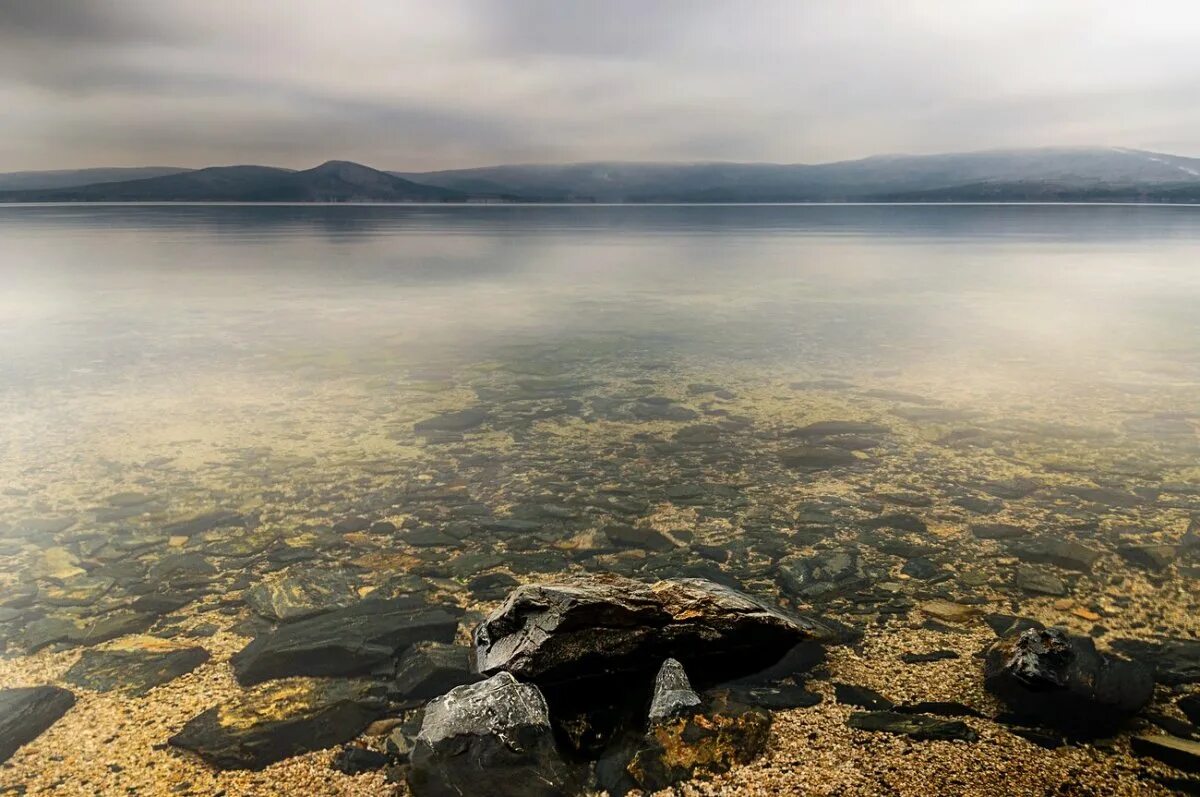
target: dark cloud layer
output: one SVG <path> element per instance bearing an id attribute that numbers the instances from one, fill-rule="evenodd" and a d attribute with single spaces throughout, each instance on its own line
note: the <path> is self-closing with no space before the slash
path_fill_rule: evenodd
<path id="1" fill-rule="evenodd" d="M 292 0 L 0 0 L 0 171 L 94 165 L 264 163 L 301 167 L 336 156 L 404 170 L 504 162 L 603 159 L 818 161 L 897 151 L 920 152 L 1051 144 L 1106 144 L 1200 154 L 1200 48 L 1194 46 L 1200 8 L 1182 0 L 1146 0 L 1135 5 L 1111 0 L 979 0 L 960 4 L 937 0 L 858 0 L 853 3 L 697 0 Z"/>

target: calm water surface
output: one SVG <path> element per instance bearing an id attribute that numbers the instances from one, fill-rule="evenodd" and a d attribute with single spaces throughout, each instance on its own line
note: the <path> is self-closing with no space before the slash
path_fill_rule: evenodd
<path id="1" fill-rule="evenodd" d="M 88 207 L 0 207 L 0 581 L 19 611 L 5 613 L 0 635 L 12 652 L 64 643 L 33 622 L 50 617 L 79 622 L 130 608 L 140 595 L 172 592 L 195 602 L 180 612 L 138 620 L 158 633 L 218 620 L 249 636 L 277 618 L 262 601 L 242 604 L 255 585 L 331 571 L 356 593 L 446 592 L 469 606 L 495 599 L 513 582 L 572 570 L 610 570 L 642 577 L 697 574 L 884 624 L 928 597 L 1090 609 L 1067 620 L 1086 630 L 1094 610 L 1114 626 L 1192 634 L 1196 571 L 1182 548 L 1190 513 L 1200 508 L 1200 267 L 1200 209 L 1157 207 Z M 971 525 L 1003 521 L 1038 537 L 1075 541 L 1103 554 L 1091 569 L 1063 569 L 1033 557 L 1041 583 L 1020 574 L 1010 543 L 976 539 Z M 786 576 L 787 565 L 845 552 L 849 569 L 809 591 Z M 1174 545 L 1163 570 L 1131 565 L 1122 545 Z M 856 421 L 829 431 L 802 429 L 821 421 Z"/>

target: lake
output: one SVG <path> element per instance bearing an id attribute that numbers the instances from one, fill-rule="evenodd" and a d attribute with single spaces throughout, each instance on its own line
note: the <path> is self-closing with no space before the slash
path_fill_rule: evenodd
<path id="1" fill-rule="evenodd" d="M 173 778 L 238 794 L 255 790 L 160 749 L 145 763 L 147 745 L 236 688 L 223 663 L 253 636 L 372 597 L 418 596 L 459 606 L 467 629 L 517 584 L 582 573 L 705 578 L 868 630 L 859 656 L 892 663 L 842 671 L 917 699 L 987 701 L 977 683 L 955 690 L 979 645 L 995 636 L 979 617 L 1023 616 L 1092 636 L 1128 655 L 1200 633 L 1200 359 L 1200 208 L 1139 206 L 179 206 L 0 206 L 0 650 L 0 686 L 47 680 L 91 688 L 75 725 L 50 730 L 12 776 L 86 793 Z M 83 648 L 149 636 L 204 648 L 213 660 L 127 709 L 73 668 Z M 129 727 L 87 754 L 121 771 L 64 771 L 48 758 L 66 738 L 124 710 Z M 1045 761 L 1048 781 L 1083 765 L 1099 783 L 1141 783 L 1121 761 L 1033 748 Z M 917 675 L 887 656 L 946 647 L 962 654 Z"/>

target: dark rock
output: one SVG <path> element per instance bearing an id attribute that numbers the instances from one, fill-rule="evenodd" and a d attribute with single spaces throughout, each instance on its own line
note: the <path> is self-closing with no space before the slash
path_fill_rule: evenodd
<path id="1" fill-rule="evenodd" d="M 1141 663 L 1152 671 L 1157 682 L 1168 685 L 1175 685 L 1200 682 L 1200 640 L 1167 638 L 1154 642 L 1126 639 L 1113 640 L 1110 645 L 1120 653 Z"/>
<path id="2" fill-rule="evenodd" d="M 371 525 L 371 521 L 367 518 L 359 516 L 353 516 L 339 520 L 332 525 L 332 531 L 339 533 L 350 533 L 363 531 L 368 529 Z"/>
<path id="3" fill-rule="evenodd" d="M 1022 565 L 1017 568 L 1013 582 L 1015 587 L 1029 592 L 1054 596 L 1064 596 L 1068 594 L 1068 589 L 1064 581 L 1054 574 L 1044 569 L 1028 565 Z"/>
<path id="4" fill-rule="evenodd" d="M 984 615 L 984 621 L 998 637 L 1014 636 L 1028 629 L 1043 629 L 1044 625 L 1038 621 L 1028 618 L 1024 618 L 1013 615 L 991 613 Z"/>
<path id="5" fill-rule="evenodd" d="M 241 525 L 245 525 L 247 519 L 239 513 L 227 510 L 216 510 L 196 515 L 186 519 L 170 523 L 163 527 L 163 532 L 172 536 L 192 536 L 218 528 Z"/>
<path id="6" fill-rule="evenodd" d="M 181 647 L 153 637 L 132 637 L 121 641 L 102 650 L 88 649 L 67 672 L 64 677 L 67 682 L 96 691 L 122 690 L 134 695 L 144 695 L 155 687 L 168 682 L 195 669 L 209 659 L 209 653 L 201 647 Z"/>
<path id="7" fill-rule="evenodd" d="M 1200 742 L 1164 735 L 1134 736 L 1130 741 L 1132 751 L 1139 755 L 1152 757 L 1177 769 L 1189 772 L 1200 772 Z"/>
<path id="8" fill-rule="evenodd" d="M 1070 636 L 1060 629 L 1043 630 L 1029 629 L 1016 636 L 999 640 L 988 649 L 985 659 L 985 686 L 1017 715 L 1077 736 L 1086 737 L 1110 731 L 1147 704 L 1153 693 L 1153 680 L 1148 669 L 1138 663 L 1098 653 L 1092 638 Z"/>
<path id="9" fill-rule="evenodd" d="M 689 709 L 702 703 L 700 697 L 692 688 L 682 665 L 676 659 L 667 659 L 663 663 L 655 679 L 651 703 L 648 715 L 651 722 L 668 719 L 684 713 Z"/>
<path id="10" fill-rule="evenodd" d="M 891 711 L 874 711 L 872 712 L 853 712 L 847 720 L 847 725 L 858 730 L 893 733 L 905 735 L 920 741 L 960 741 L 973 742 L 978 740 L 978 734 L 962 721 L 946 721 L 922 715 L 908 714 Z"/>
<path id="11" fill-rule="evenodd" d="M 950 650 L 938 650 L 925 653 L 919 653 L 907 652 L 901 655 L 901 659 L 904 663 L 909 664 L 929 663 L 960 658 L 957 652 Z"/>
<path id="12" fill-rule="evenodd" d="M 795 645 L 776 662 L 767 667 L 741 676 L 725 683 L 745 685 L 765 685 L 774 684 L 787 679 L 797 679 L 825 661 L 825 651 L 822 644 L 814 641 L 806 641 Z M 852 642 L 856 634 L 850 629 L 837 627 L 834 622 L 827 619 L 826 623 L 836 635 L 836 642 Z"/>
<path id="13" fill-rule="evenodd" d="M 179 733 L 168 740 L 171 745 L 190 750 L 220 769 L 259 769 L 285 758 L 347 742 L 357 736 L 368 724 L 382 713 L 386 706 L 381 687 L 367 682 L 324 679 L 289 679 L 259 686 L 202 713 L 188 722 Z"/>
<path id="14" fill-rule="evenodd" d="M 334 769 L 344 774 L 352 776 L 381 769 L 389 763 L 388 757 L 377 751 L 354 745 L 346 745 L 336 753 L 331 763 Z"/>
<path id="15" fill-rule="evenodd" d="M 1192 694 L 1180 698 L 1176 705 L 1192 724 L 1200 726 L 1200 694 Z"/>
<path id="16" fill-rule="evenodd" d="M 148 629 L 157 619 L 156 615 L 119 609 L 108 612 L 97 618 L 80 619 L 68 617 L 48 616 L 32 622 L 25 627 L 24 640 L 29 652 L 35 652 L 48 645 L 59 642 L 88 646 L 100 644 L 133 633 L 140 633 Z"/>
<path id="17" fill-rule="evenodd" d="M 1101 554 L 1096 550 L 1070 540 L 1047 537 L 1041 537 L 1011 546 L 1013 554 L 1024 561 L 1056 565 L 1065 569 L 1088 573 Z"/>
<path id="18" fill-rule="evenodd" d="M 896 706 L 895 711 L 907 714 L 926 714 L 945 717 L 955 717 L 964 716 L 978 718 L 986 718 L 982 712 L 960 703 L 951 701 L 920 701 L 920 702 Z"/>
<path id="19" fill-rule="evenodd" d="M 667 658 L 677 658 L 692 676 L 710 682 L 720 675 L 731 677 L 757 671 L 777 661 L 797 643 L 808 640 L 831 641 L 837 636 L 832 628 L 814 618 L 791 615 L 724 586 L 697 579 L 668 580 L 647 584 L 613 576 L 559 584 L 536 584 L 519 587 L 475 632 L 477 666 L 487 675 L 505 670 L 543 685 L 642 672 Z"/>
<path id="20" fill-rule="evenodd" d="M 1164 544 L 1129 544 L 1117 547 L 1117 553 L 1128 562 L 1138 567 L 1154 571 L 1160 571 L 1166 569 L 1175 560 L 1177 553 L 1176 546 Z"/>
<path id="21" fill-rule="evenodd" d="M 402 653 L 397 661 L 395 678 L 392 684 L 392 691 L 405 702 L 422 702 L 447 692 L 453 688 L 480 680 L 481 676 L 474 672 L 471 661 L 471 651 L 466 647 L 438 642 L 417 642 Z"/>
<path id="22" fill-rule="evenodd" d="M 382 665 L 390 665 L 393 659 L 410 645 L 420 641 L 450 642 L 455 635 L 461 610 L 453 606 L 428 605 L 414 595 L 384 600 L 364 600 L 353 606 L 295 622 L 254 640 L 232 657 L 231 662 L 239 683 L 248 685 L 271 679 L 297 675 L 335 676 L 365 674 Z"/>
<path id="23" fill-rule="evenodd" d="M 409 545 L 416 547 L 457 547 L 461 546 L 461 541 L 442 530 L 431 526 L 425 526 L 408 530 L 402 535 L 402 540 Z"/>
<path id="24" fill-rule="evenodd" d="M 904 512 L 895 512 L 886 514 L 867 520 L 862 523 L 865 528 L 874 529 L 890 528 L 920 534 L 927 533 L 927 525 L 924 520 L 915 514 Z"/>
<path id="25" fill-rule="evenodd" d="M 780 458 L 784 466 L 804 470 L 815 470 L 854 465 L 861 461 L 855 454 L 844 449 L 832 446 L 824 446 L 807 445 L 787 448 L 780 452 Z"/>
<path id="26" fill-rule="evenodd" d="M 66 713 L 75 704 L 75 696 L 69 691 L 56 686 L 43 686 L 14 688 L 0 690 L 0 763 L 7 761 L 20 747 L 34 740 Z"/>
<path id="27" fill-rule="evenodd" d="M 474 577 L 468 581 L 468 590 L 474 598 L 481 600 L 494 600 L 504 597 L 512 589 L 519 585 L 518 581 L 510 575 L 503 573 L 488 573 Z"/>
<path id="28" fill-rule="evenodd" d="M 868 688 L 854 685 L 835 683 L 834 687 L 836 700 L 841 703 L 875 711 L 881 711 L 891 710 L 894 706 L 893 702 L 877 692 Z"/>
<path id="29" fill-rule="evenodd" d="M 801 684 L 789 684 L 757 686 L 744 684 L 736 684 L 719 688 L 726 693 L 731 701 L 746 705 L 769 710 L 786 710 L 812 707 L 823 701 L 821 695 L 808 690 Z"/>
<path id="30" fill-rule="evenodd" d="M 302 573 L 264 581 L 251 588 L 246 594 L 246 603 L 259 615 L 273 621 L 291 622 L 352 605 L 359 600 L 353 578 L 346 573 L 336 569 L 312 568 Z"/>
<path id="31" fill-rule="evenodd" d="M 484 792 L 499 797 L 556 797 L 573 793 L 577 776 L 559 756 L 550 724 L 547 703 L 536 686 L 521 683 L 504 671 L 480 683 L 461 686 L 429 703 L 411 757 L 409 785 L 414 797 L 457 797 Z"/>
<path id="32" fill-rule="evenodd" d="M 462 432 L 482 425 L 488 418 L 488 414 L 483 408 L 475 407 L 457 411 L 449 412 L 423 420 L 414 424 L 414 431 L 418 433 L 433 432 Z"/>
<path id="33" fill-rule="evenodd" d="M 676 547 L 670 539 L 656 529 L 636 527 L 624 524 L 612 524 L 604 528 L 604 534 L 616 546 L 655 551 L 669 551 Z"/>
<path id="34" fill-rule="evenodd" d="M 987 540 L 1008 540 L 1027 536 L 1030 532 L 1027 528 L 1011 524 L 1001 523 L 985 523 L 981 524 L 972 524 L 969 528 L 971 533 L 976 539 Z"/>
<path id="35" fill-rule="evenodd" d="M 922 580 L 928 580 L 933 578 L 946 572 L 938 565 L 929 559 L 922 557 L 915 557 L 907 561 L 901 568 L 901 573 L 915 579 Z"/>

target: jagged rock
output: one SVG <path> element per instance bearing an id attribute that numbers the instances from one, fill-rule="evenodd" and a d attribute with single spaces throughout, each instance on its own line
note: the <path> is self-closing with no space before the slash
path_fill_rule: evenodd
<path id="1" fill-rule="evenodd" d="M 1095 562 L 1101 555 L 1099 551 L 1070 540 L 1047 537 L 1041 537 L 1010 546 L 1013 554 L 1024 561 L 1038 563 L 1055 565 L 1065 569 L 1088 573 Z"/>
<path id="2" fill-rule="evenodd" d="M 859 587 L 865 582 L 865 574 L 860 564 L 858 551 L 852 547 L 819 552 L 812 556 L 794 555 L 785 557 L 779 561 L 776 572 L 776 582 L 788 596 L 803 601 L 809 601 Z"/>
<path id="3" fill-rule="evenodd" d="M 487 675 L 505 670 L 543 685 L 646 671 L 668 657 L 678 659 L 695 678 L 698 674 L 731 677 L 757 671 L 775 662 L 801 641 L 834 641 L 838 634 L 821 620 L 786 613 L 725 586 L 699 579 L 666 580 L 648 584 L 614 576 L 599 576 L 584 581 L 520 586 L 475 632 L 477 667 Z"/>
<path id="4" fill-rule="evenodd" d="M 353 776 L 381 769 L 389 763 L 388 757 L 384 754 L 374 750 L 354 745 L 346 745 L 337 752 L 332 760 L 331 765 L 334 769 L 344 774 Z"/>
<path id="5" fill-rule="evenodd" d="M 347 742 L 355 737 L 386 708 L 382 687 L 366 681 L 322 679 L 288 679 L 258 686 L 198 715 L 187 723 L 179 733 L 169 739 L 171 745 L 190 750 L 220 769 L 258 769 L 291 756 Z"/>
<path id="6" fill-rule="evenodd" d="M 689 708 L 700 704 L 701 700 L 698 694 L 692 690 L 689 680 L 681 664 L 676 659 L 667 659 L 663 663 L 656 677 L 648 716 L 652 722 L 667 719 L 682 714 Z"/>
<path id="7" fill-rule="evenodd" d="M 1200 742 L 1183 739 L 1167 735 L 1156 735 L 1152 736 L 1133 736 L 1130 741 L 1133 752 L 1139 755 L 1149 756 L 1178 769 L 1190 772 L 1200 772 Z"/>
<path id="8" fill-rule="evenodd" d="M 1127 561 L 1134 565 L 1148 570 L 1159 571 L 1166 569 L 1175 560 L 1177 553 L 1176 546 L 1164 544 L 1130 544 L 1117 547 L 1118 554 Z"/>
<path id="9" fill-rule="evenodd" d="M 66 713 L 75 704 L 75 696 L 69 691 L 58 687 L 46 685 L 42 686 L 5 689 L 0 690 L 0 763 L 7 761 L 20 747 L 34 740 Z"/>
<path id="10" fill-rule="evenodd" d="M 780 452 L 780 458 L 784 466 L 804 470 L 815 470 L 854 465 L 861 461 L 855 454 L 850 451 L 838 447 L 827 445 L 806 445 L 787 448 Z"/>
<path id="11" fill-rule="evenodd" d="M 290 622 L 351 605 L 359 600 L 350 576 L 337 570 L 314 569 L 301 574 L 275 578 L 259 583 L 247 592 L 246 603 L 259 615 L 273 621 Z"/>
<path id="12" fill-rule="evenodd" d="M 450 642 L 455 634 L 462 611 L 455 606 L 428 605 L 419 597 L 404 596 L 386 600 L 364 600 L 353 606 L 292 623 L 255 639 L 230 659 L 240 684 L 248 685 L 271 679 L 297 675 L 332 676 L 365 674 L 382 666 L 390 667 L 395 657 L 416 641 Z"/>
<path id="13" fill-rule="evenodd" d="M 1075 736 L 1092 736 L 1111 730 L 1148 703 L 1153 693 L 1153 680 L 1149 670 L 1138 663 L 1098 653 L 1092 638 L 1069 635 L 1061 629 L 1028 629 L 1017 636 L 999 640 L 987 650 L 985 660 L 985 687 L 1011 709 L 1017 717 L 1056 728 Z"/>
<path id="14" fill-rule="evenodd" d="M 209 659 L 209 653 L 201 647 L 181 647 L 162 638 L 142 636 L 125 638 L 103 649 L 88 649 L 63 677 L 67 682 L 96 691 L 122 690 L 134 695 L 143 695 L 156 687 L 191 671 Z"/>
<path id="15" fill-rule="evenodd" d="M 890 711 L 873 711 L 869 712 L 852 712 L 847 721 L 847 725 L 859 730 L 900 734 L 922 741 L 960 741 L 973 742 L 978 740 L 978 734 L 963 722 L 942 720 L 917 714 L 909 714 Z"/>
<path id="16" fill-rule="evenodd" d="M 480 680 L 481 676 L 474 672 L 471 661 L 471 651 L 466 647 L 438 642 L 417 642 L 402 653 L 397 661 L 396 674 L 390 689 L 402 702 L 421 702 L 445 693 L 453 688 Z"/>
<path id="17" fill-rule="evenodd" d="M 1157 682 L 1168 685 L 1175 685 L 1200 682 L 1200 640 L 1165 638 L 1154 642 L 1126 639 L 1113 640 L 1111 646 L 1120 653 L 1142 663 L 1152 671 Z"/>
<path id="18" fill-rule="evenodd" d="M 480 683 L 461 686 L 429 703 L 412 753 L 409 785 L 414 797 L 457 797 L 484 792 L 499 797 L 553 797 L 573 793 L 578 777 L 557 753 L 546 701 L 535 685 L 518 683 L 512 675 L 504 671 Z"/>
<path id="19" fill-rule="evenodd" d="M 651 721 L 644 734 L 630 733 L 614 743 L 597 764 L 597 775 L 600 785 L 615 797 L 619 797 L 634 789 L 649 793 L 692 778 L 710 776 L 726 772 L 735 766 L 747 764 L 763 752 L 768 739 L 771 722 L 770 715 L 763 710 L 746 706 L 730 699 L 727 692 L 711 693 L 702 704 L 688 710 L 682 715 Z"/>

